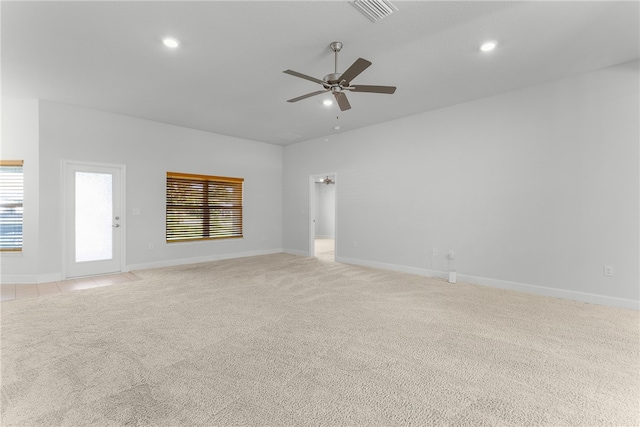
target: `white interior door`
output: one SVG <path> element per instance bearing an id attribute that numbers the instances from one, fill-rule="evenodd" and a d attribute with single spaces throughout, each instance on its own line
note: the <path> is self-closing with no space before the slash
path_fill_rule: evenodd
<path id="1" fill-rule="evenodd" d="M 65 166 L 65 234 L 66 261 L 65 277 L 73 277 L 121 272 L 122 266 L 122 238 L 123 230 L 122 209 L 123 167 L 67 162 Z"/>

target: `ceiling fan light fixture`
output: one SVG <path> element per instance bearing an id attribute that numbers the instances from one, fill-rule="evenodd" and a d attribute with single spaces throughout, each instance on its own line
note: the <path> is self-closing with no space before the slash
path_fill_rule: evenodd
<path id="1" fill-rule="evenodd" d="M 169 38 L 163 38 L 163 44 L 168 47 L 171 48 L 177 48 L 179 45 L 179 43 L 177 39 L 167 37 Z"/>
<path id="2" fill-rule="evenodd" d="M 354 0 L 352 3 L 360 12 L 373 22 L 375 22 L 392 14 L 394 12 L 399 10 L 389 0 Z"/>
<path id="3" fill-rule="evenodd" d="M 483 52 L 489 52 L 495 49 L 497 45 L 497 42 L 495 41 L 487 41 L 480 46 L 480 50 Z"/>

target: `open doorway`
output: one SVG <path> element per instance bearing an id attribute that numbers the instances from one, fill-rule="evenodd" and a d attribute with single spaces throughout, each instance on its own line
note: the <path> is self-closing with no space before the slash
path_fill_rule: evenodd
<path id="1" fill-rule="evenodd" d="M 337 181 L 335 173 L 327 173 L 310 177 L 310 246 L 310 256 L 315 257 L 321 260 L 331 262 L 335 261 L 336 235 L 336 193 Z"/>

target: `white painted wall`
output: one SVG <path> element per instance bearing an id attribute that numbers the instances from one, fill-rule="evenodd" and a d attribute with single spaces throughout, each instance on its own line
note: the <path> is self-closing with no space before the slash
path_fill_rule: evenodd
<path id="1" fill-rule="evenodd" d="M 634 62 L 333 136 L 328 142 L 322 139 L 290 145 L 284 148 L 284 249 L 295 253 L 308 250 L 308 176 L 326 170 L 336 171 L 340 177 L 340 190 L 337 196 L 339 260 L 440 276 L 449 266 L 444 256 L 450 248 L 456 251 L 458 280 L 623 306 L 638 306 L 639 292 L 639 81 L 638 62 Z M 615 266 L 615 277 L 603 277 L 604 264 Z M 432 258 L 432 248 L 438 248 L 440 256 Z M 348 113 L 342 119 L 348 129 Z"/>
<path id="2" fill-rule="evenodd" d="M 276 251 L 308 252 L 309 176 L 331 170 L 339 173 L 341 188 L 337 198 L 340 221 L 339 260 L 429 274 L 442 274 L 449 266 L 443 254 L 454 248 L 459 280 L 625 306 L 637 305 L 639 298 L 639 107 L 638 61 L 526 89 L 503 94 L 335 136 L 329 141 L 319 140 L 279 147 L 84 108 L 32 100 L 3 100 L 1 157 L 25 159 L 25 252 L 1 256 L 2 279 L 53 280 L 61 273 L 61 159 L 125 164 L 127 168 L 127 264 L 133 268 Z M 245 239 L 167 245 L 164 241 L 164 174 L 167 170 L 244 177 L 246 186 Z M 603 264 L 614 265 L 615 277 L 603 277 Z M 441 255 L 432 259 L 431 249 L 437 246 Z M 142 209 L 141 216 L 131 216 L 133 207 Z"/>
<path id="3" fill-rule="evenodd" d="M 126 213 L 123 218 L 126 229 L 126 263 L 129 268 L 139 268 L 237 256 L 282 251 L 282 147 L 233 138 L 141 119 L 72 106 L 42 101 L 40 105 L 40 232 L 38 274 L 42 277 L 52 277 L 61 272 L 63 259 L 61 251 L 62 197 L 61 166 L 64 160 L 122 164 L 126 166 Z M 244 238 L 169 244 L 165 243 L 165 175 L 167 171 L 237 177 L 244 177 Z M 141 209 L 141 216 L 132 216 L 133 208 Z M 148 250 L 149 243 L 154 243 L 155 250 Z"/>
<path id="4" fill-rule="evenodd" d="M 7 160 L 24 160 L 24 202 L 23 250 L 19 253 L 13 252 L 0 253 L 0 281 L 5 282 L 15 282 L 20 281 L 33 282 L 37 281 L 37 270 L 33 267 L 38 265 L 39 257 L 39 222 L 38 218 L 39 204 L 39 123 L 38 101 L 31 99 L 2 99 L 2 127 L 0 147 L 0 159 Z"/>
<path id="5" fill-rule="evenodd" d="M 331 184 L 315 183 L 315 195 L 316 199 L 315 204 L 316 213 L 315 234 L 315 238 L 334 238 L 335 226 L 335 184 Z"/>

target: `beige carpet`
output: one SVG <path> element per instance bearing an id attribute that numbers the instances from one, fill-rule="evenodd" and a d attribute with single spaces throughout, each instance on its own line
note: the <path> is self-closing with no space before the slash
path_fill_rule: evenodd
<path id="1" fill-rule="evenodd" d="M 1 328 L 2 426 L 213 426 L 221 425 L 362 426 L 637 426 L 640 422 L 639 312 L 524 294 L 340 264 L 283 254 L 136 272 L 143 281 L 26 300 L 2 302 Z"/>

